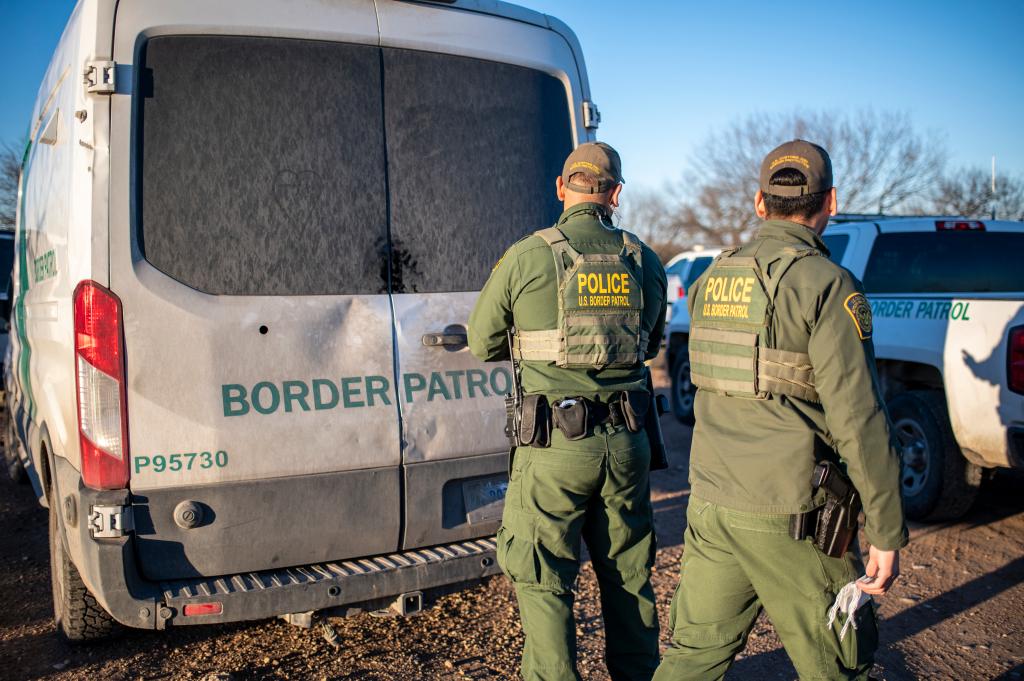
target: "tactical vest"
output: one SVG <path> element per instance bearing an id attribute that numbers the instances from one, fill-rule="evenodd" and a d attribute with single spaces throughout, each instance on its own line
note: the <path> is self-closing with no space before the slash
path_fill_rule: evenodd
<path id="1" fill-rule="evenodd" d="M 723 395 L 754 399 L 765 399 L 770 395 L 786 395 L 814 402 L 820 402 L 814 383 L 813 368 L 808 354 L 776 349 L 770 333 L 775 308 L 774 303 L 781 279 L 793 264 L 804 257 L 821 254 L 814 248 L 786 247 L 769 274 L 762 270 L 755 258 L 734 256 L 737 249 L 725 251 L 713 262 L 693 302 L 689 350 L 691 380 L 698 388 Z"/>
<path id="2" fill-rule="evenodd" d="M 535 331 L 515 331 L 512 352 L 516 359 L 554 362 L 557 367 L 602 369 L 634 367 L 643 362 L 648 335 L 642 328 L 643 293 L 642 288 L 642 254 L 640 242 L 630 233 L 622 230 L 623 248 L 617 254 L 582 254 L 575 250 L 558 227 L 551 227 L 534 233 L 549 245 L 554 257 L 558 286 L 558 316 L 556 329 Z"/>

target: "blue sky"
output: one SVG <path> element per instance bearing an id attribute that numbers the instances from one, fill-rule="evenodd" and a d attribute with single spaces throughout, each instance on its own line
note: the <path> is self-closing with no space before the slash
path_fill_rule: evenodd
<path id="1" fill-rule="evenodd" d="M 604 115 L 600 136 L 622 151 L 626 178 L 640 185 L 657 186 L 685 170 L 689 153 L 711 132 L 751 113 L 817 109 L 840 110 L 871 108 L 908 112 L 919 130 L 936 130 L 947 142 L 952 164 L 988 167 L 994 153 L 1000 172 L 1024 173 L 1024 1 L 1006 0 L 803 3 L 571 0 L 522 0 L 518 3 L 559 17 L 573 27 L 583 44 L 594 98 Z M 4 95 L 0 115 L 0 140 L 14 142 L 24 135 L 40 79 L 74 2 L 67 0 L 0 0 L 0 58 Z"/>

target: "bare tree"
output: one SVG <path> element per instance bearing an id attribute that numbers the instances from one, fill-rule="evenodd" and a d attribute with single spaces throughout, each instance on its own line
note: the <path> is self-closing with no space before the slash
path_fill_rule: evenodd
<path id="1" fill-rule="evenodd" d="M 630 187 L 622 196 L 622 204 L 615 219 L 616 224 L 637 234 L 640 239 L 654 250 L 664 263 L 691 243 L 689 235 L 679 229 L 675 221 L 674 206 L 667 192 L 660 192 L 645 188 Z"/>
<path id="2" fill-rule="evenodd" d="M 21 159 L 12 146 L 5 143 L 0 146 L 0 229 L 13 229 L 15 225 L 16 214 L 18 182 L 21 168 Z"/>
<path id="3" fill-rule="evenodd" d="M 993 195 L 991 177 L 988 171 L 980 168 L 963 168 L 949 174 L 938 183 L 928 209 L 932 213 L 939 215 L 951 215 L 977 218 L 990 217 L 994 208 L 997 219 L 1024 220 L 1024 179 L 1013 176 L 997 177 L 995 191 Z"/>
<path id="4" fill-rule="evenodd" d="M 896 211 L 929 194 L 939 183 L 946 158 L 945 145 L 933 135 L 916 133 L 907 114 L 890 112 L 878 113 L 869 110 L 850 114 L 830 112 L 797 112 L 776 115 L 758 114 L 742 119 L 713 134 L 695 149 L 681 183 L 665 188 L 652 208 L 636 209 L 631 215 L 645 214 L 662 206 L 667 213 L 651 219 L 651 229 L 659 232 L 655 242 L 696 242 L 736 245 L 749 237 L 758 224 L 753 205 L 760 163 L 766 153 L 781 142 L 798 137 L 823 145 L 832 157 L 842 212 L 881 213 Z"/>

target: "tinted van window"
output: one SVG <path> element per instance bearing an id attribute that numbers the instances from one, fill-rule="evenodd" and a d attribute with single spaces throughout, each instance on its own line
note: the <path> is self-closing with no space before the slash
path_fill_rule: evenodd
<path id="1" fill-rule="evenodd" d="M 1024 251 L 1024 233 L 998 232 L 950 232 L 917 232 L 881 234 L 875 240 L 864 275 L 864 285 L 867 293 L 911 293 L 1018 292 L 1024 290 L 1024 276 L 1021 269 L 1021 255 Z"/>
<path id="2" fill-rule="evenodd" d="M 152 38 L 141 49 L 136 117 L 136 233 L 144 257 L 157 268 L 189 286 L 208 293 L 282 295 L 386 292 L 386 193 L 379 48 L 302 40 L 212 36 L 170 36 Z"/>
<path id="3" fill-rule="evenodd" d="M 562 209 L 554 194 L 554 181 L 572 144 L 568 101 L 562 81 L 536 70 L 463 57 L 396 49 L 384 49 L 384 107 L 387 139 L 394 292 L 479 291 L 503 251 L 527 233 L 553 224 Z"/>
<path id="4" fill-rule="evenodd" d="M 821 237 L 830 253 L 830 260 L 837 264 L 841 264 L 843 257 L 848 246 L 850 239 L 849 235 L 843 234 L 830 235 L 826 234 Z"/>

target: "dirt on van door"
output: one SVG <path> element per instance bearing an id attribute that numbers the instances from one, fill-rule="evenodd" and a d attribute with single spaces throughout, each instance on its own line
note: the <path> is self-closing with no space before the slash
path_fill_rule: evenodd
<path id="1" fill-rule="evenodd" d="M 516 673 L 523 640 L 513 592 L 505 579 L 498 576 L 466 591 L 442 598 L 421 614 L 406 618 L 363 615 L 329 621 L 337 636 L 337 646 L 327 643 L 320 628 L 300 629 L 279 620 L 230 625 L 178 628 L 163 632 L 128 630 L 112 641 L 74 648 L 57 639 L 52 621 L 46 511 L 38 505 L 30 487 L 0 482 L 0 602 L 0 679 L 187 679 L 202 680 L 253 679 L 358 679 L 366 681 L 401 679 L 513 679 Z M 956 523 L 912 526 L 910 545 L 901 557 L 903 577 L 881 602 L 882 646 L 874 676 L 892 681 L 910 679 L 1024 679 L 1024 472 L 1003 471 L 987 483 L 972 513 Z M 687 472 L 691 430 L 665 419 L 663 423 L 671 446 L 672 468 L 652 476 L 659 544 L 654 580 L 661 618 L 663 646 L 668 642 L 668 607 L 677 579 L 688 493 Z M 581 674 L 587 679 L 608 679 L 603 660 L 604 639 L 595 578 L 588 564 L 582 569 L 576 605 Z M 767 618 L 762 616 L 727 679 L 792 679 L 797 676 Z"/>

